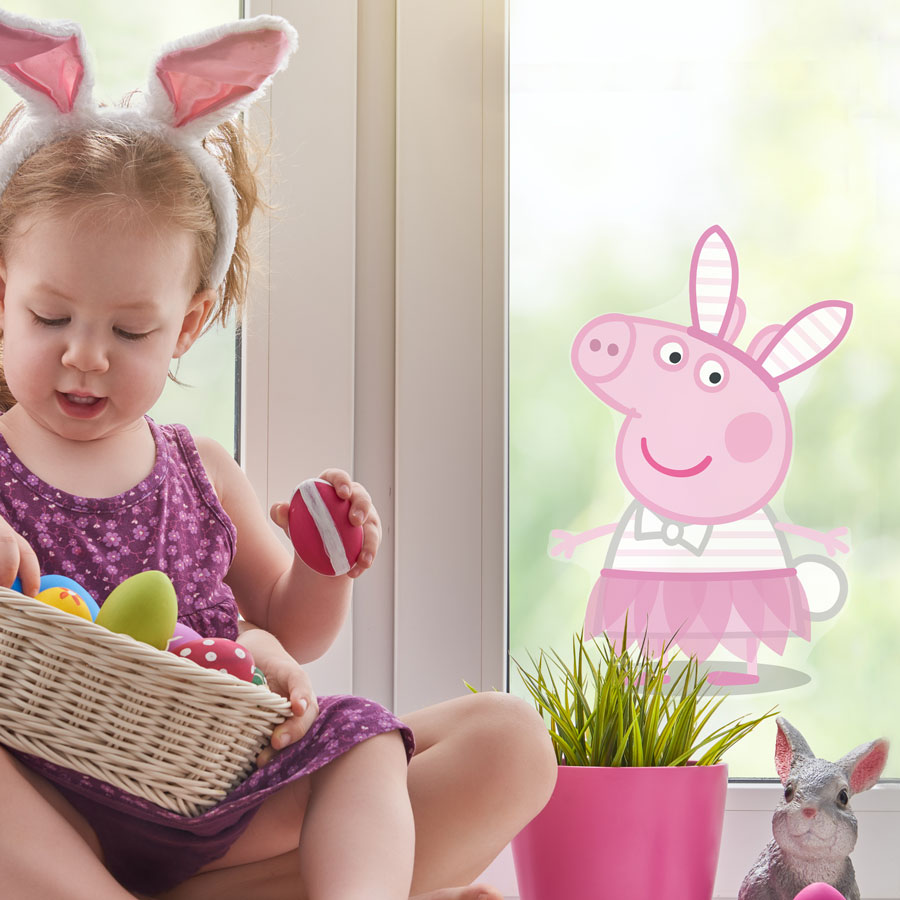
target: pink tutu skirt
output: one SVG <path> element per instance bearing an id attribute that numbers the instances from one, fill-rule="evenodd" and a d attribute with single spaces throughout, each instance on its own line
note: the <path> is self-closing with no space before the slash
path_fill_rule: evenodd
<path id="1" fill-rule="evenodd" d="M 810 637 L 810 614 L 807 598 L 794 568 L 745 572 L 711 573 L 662 573 L 604 569 L 590 596 L 585 619 L 585 637 L 606 634 L 613 640 L 621 639 L 627 622 L 629 643 L 640 642 L 646 632 L 649 652 L 658 656 L 663 644 L 670 640 L 685 653 L 705 661 L 719 645 L 746 662 L 755 661 L 760 642 L 779 654 L 783 654 L 788 636 L 794 634 L 808 641 Z"/>

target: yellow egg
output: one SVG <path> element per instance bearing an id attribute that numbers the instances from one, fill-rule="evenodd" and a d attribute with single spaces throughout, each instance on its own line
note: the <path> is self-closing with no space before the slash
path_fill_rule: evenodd
<path id="1" fill-rule="evenodd" d="M 91 612 L 84 600 L 77 594 L 70 589 L 58 587 L 52 587 L 39 592 L 35 598 L 61 610 L 83 618 L 92 622 Z"/>
<path id="2" fill-rule="evenodd" d="M 103 603 L 97 616 L 96 623 L 114 632 L 126 634 L 164 651 L 174 632 L 178 610 L 177 596 L 171 580 L 163 572 L 152 570 L 136 574 L 125 580 L 112 591 Z"/>

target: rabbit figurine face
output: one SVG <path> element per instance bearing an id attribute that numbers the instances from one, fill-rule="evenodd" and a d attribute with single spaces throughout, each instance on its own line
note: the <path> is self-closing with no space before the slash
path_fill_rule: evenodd
<path id="1" fill-rule="evenodd" d="M 850 855 L 855 846 L 857 837 L 857 820 L 850 807 L 852 796 L 873 786 L 877 781 L 887 761 L 888 742 L 880 740 L 861 745 L 834 763 L 816 758 L 803 737 L 786 719 L 779 717 L 774 761 L 784 789 L 784 798 L 773 815 L 773 839 L 766 847 L 742 884 L 738 900 L 793 900 L 799 892 L 811 884 L 820 883 L 831 885 L 849 900 L 860 900 Z"/>

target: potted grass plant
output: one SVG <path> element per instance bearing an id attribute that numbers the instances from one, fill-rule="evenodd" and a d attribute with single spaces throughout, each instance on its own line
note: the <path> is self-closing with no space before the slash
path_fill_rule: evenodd
<path id="1" fill-rule="evenodd" d="M 727 792 L 727 768 L 722 755 L 776 710 L 756 718 L 741 718 L 716 727 L 712 719 L 725 698 L 712 693 L 695 657 L 680 657 L 669 642 L 658 657 L 649 655 L 646 638 L 637 649 L 629 649 L 627 634 L 618 645 L 607 637 L 589 640 L 575 635 L 570 660 L 554 651 L 543 652 L 526 667 L 513 660 L 525 685 L 549 729 L 559 764 L 557 785 L 547 806 L 512 842 L 521 900 L 589 900 L 710 900 L 713 891 Z"/>

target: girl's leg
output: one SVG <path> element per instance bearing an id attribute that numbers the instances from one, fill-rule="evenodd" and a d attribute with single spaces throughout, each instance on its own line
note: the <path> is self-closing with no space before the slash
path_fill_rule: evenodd
<path id="1" fill-rule="evenodd" d="M 306 895 L 312 900 L 406 900 L 412 875 L 414 847 L 414 826 L 407 788 L 407 763 L 400 732 L 390 732 L 366 740 L 312 775 L 309 803 L 306 810 L 299 852 L 300 869 Z"/>
<path id="2" fill-rule="evenodd" d="M 547 729 L 537 712 L 525 701 L 506 693 L 484 692 L 451 700 L 403 717 L 416 736 L 417 752 L 409 767 L 408 786 L 416 823 L 416 850 L 412 895 L 455 885 L 467 885 L 480 874 L 511 840 L 545 805 L 555 785 L 557 765 Z"/>
<path id="3" fill-rule="evenodd" d="M 546 804 L 556 779 L 556 761 L 544 723 L 529 704 L 509 695 L 491 692 L 464 696 L 403 717 L 416 734 L 417 751 L 409 766 L 407 780 L 416 828 L 412 895 L 433 900 L 477 900 L 483 891 L 493 900 L 501 895 L 485 886 L 461 887 L 476 878 L 516 834 Z M 176 900 L 306 900 L 305 871 L 301 872 L 299 851 L 277 847 L 285 832 L 296 849 L 303 812 L 294 800 L 273 801 L 287 792 L 281 792 L 259 810 L 241 840 L 220 862 L 225 866 L 208 870 L 161 897 Z M 328 888 L 330 872 L 323 872 L 323 882 Z M 309 836 L 305 819 L 302 846 Z M 292 823 L 293 831 L 280 827 Z M 269 852 L 262 853 L 268 839 Z"/>
<path id="4" fill-rule="evenodd" d="M 0 795 L 3 799 L 5 813 L 0 819 L 0 872 L 2 876 L 2 895 L 22 900 L 46 900 L 51 897 L 69 900 L 126 900 L 132 896 L 120 886 L 104 868 L 98 840 L 85 821 L 49 783 L 22 765 L 7 752 L 0 747 Z"/>

